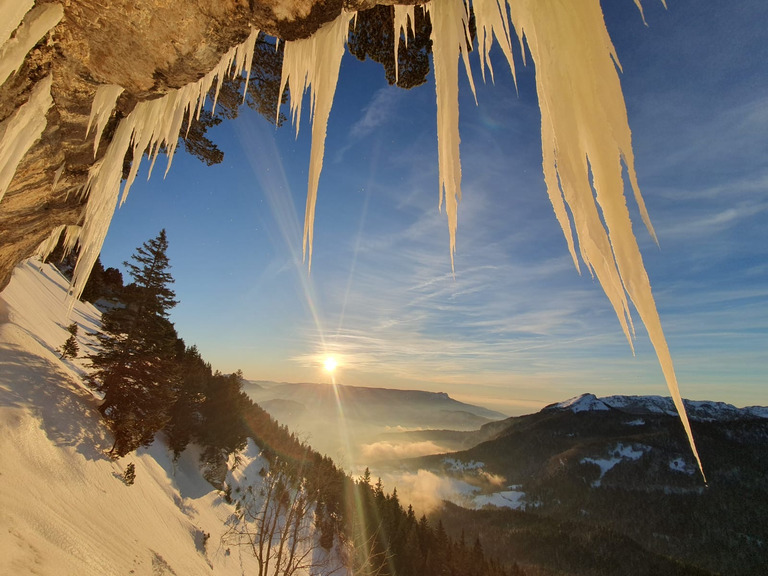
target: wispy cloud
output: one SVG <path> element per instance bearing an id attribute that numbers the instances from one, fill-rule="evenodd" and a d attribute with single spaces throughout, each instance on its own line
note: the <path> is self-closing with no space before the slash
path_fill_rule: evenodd
<path id="1" fill-rule="evenodd" d="M 394 119 L 394 113 L 398 104 L 402 98 L 403 90 L 393 87 L 385 87 L 376 92 L 371 101 L 363 110 L 362 117 L 355 122 L 350 129 L 350 137 L 357 139 L 368 135 L 383 125 L 389 125 Z"/>

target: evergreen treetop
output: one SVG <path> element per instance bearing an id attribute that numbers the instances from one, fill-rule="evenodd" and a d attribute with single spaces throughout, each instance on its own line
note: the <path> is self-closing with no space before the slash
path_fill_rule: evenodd
<path id="1" fill-rule="evenodd" d="M 145 308 L 147 313 L 167 318 L 170 310 L 178 303 L 175 299 L 175 292 L 168 286 L 175 282 L 169 271 L 171 266 L 167 255 L 168 243 L 165 229 L 161 229 L 157 237 L 143 243 L 130 258 L 136 263 L 125 261 L 124 265 L 133 279 L 135 287 L 139 289 L 137 301 L 139 308 Z"/>
<path id="2" fill-rule="evenodd" d="M 176 356 L 177 335 L 172 323 L 167 319 L 168 311 L 176 304 L 174 292 L 167 286 L 174 281 L 168 270 L 170 265 L 166 252 L 168 245 L 166 234 L 163 229 L 157 237 L 144 243 L 132 257 L 135 264 L 126 263 L 134 282 L 124 293 L 125 307 L 111 310 L 102 316 L 102 332 L 99 336 L 100 351 L 90 357 L 94 370 L 90 377 L 91 385 L 104 394 L 104 399 L 99 409 L 115 435 L 115 442 L 110 452 L 111 456 L 122 456 L 142 445 L 148 445 L 169 420 L 168 408 L 174 401 L 178 388 L 179 371 Z"/>

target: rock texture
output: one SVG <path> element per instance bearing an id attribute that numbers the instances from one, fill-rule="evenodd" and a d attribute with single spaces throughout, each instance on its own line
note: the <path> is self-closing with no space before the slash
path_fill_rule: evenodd
<path id="1" fill-rule="evenodd" d="M 85 136 L 92 101 L 97 87 L 103 84 L 116 84 L 126 88 L 117 103 L 116 110 L 106 128 L 96 158 L 102 157 L 119 119 L 128 114 L 139 101 L 155 98 L 198 79 L 211 70 L 227 50 L 247 37 L 252 26 L 285 40 L 308 37 L 323 24 L 335 18 L 342 10 L 342 0 L 197 0 L 191 3 L 172 0 L 59 0 L 65 11 L 60 23 L 30 51 L 19 71 L 0 86 L 0 124 L 26 103 L 34 86 L 50 73 L 53 79 L 51 93 L 54 103 L 47 115 L 47 126 L 41 137 L 22 160 L 0 205 L 0 290 L 5 287 L 16 264 L 30 255 L 60 225 L 81 223 L 86 199 L 81 195 L 89 169 L 94 162 L 93 135 Z M 37 6 L 47 1 L 37 0 Z"/>

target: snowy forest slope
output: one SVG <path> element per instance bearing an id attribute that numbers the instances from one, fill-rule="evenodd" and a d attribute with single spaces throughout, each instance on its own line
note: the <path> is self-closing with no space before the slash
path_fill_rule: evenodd
<path id="1" fill-rule="evenodd" d="M 11 282 L 0 296 L 0 535 L 0 573 L 53 575 L 166 574 L 190 575 L 239 573 L 253 558 L 225 551 L 219 544 L 226 517 L 233 511 L 200 475 L 194 450 L 188 450 L 174 466 L 166 448 L 158 443 L 118 461 L 110 460 L 105 454 L 112 442 L 97 409 L 98 400 L 82 382 L 84 360 L 61 360 L 58 350 L 68 336 L 67 327 L 72 321 L 78 323 L 80 355 L 87 354 L 96 339 L 91 335 L 99 326 L 100 312 L 90 304 L 77 302 L 69 318 L 65 299 L 68 282 L 53 266 L 29 260 L 16 268 Z M 128 462 L 135 463 L 136 483 L 128 487 L 122 480 Z"/>

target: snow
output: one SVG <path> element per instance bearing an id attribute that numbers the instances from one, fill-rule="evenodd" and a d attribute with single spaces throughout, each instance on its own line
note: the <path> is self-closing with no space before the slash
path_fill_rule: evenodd
<path id="1" fill-rule="evenodd" d="M 624 192 L 624 170 L 645 227 L 656 238 L 638 185 L 627 115 L 618 75 L 619 60 L 606 29 L 599 0 L 568 1 L 564 0 L 474 0 L 473 7 L 477 20 L 482 73 L 487 65 L 493 78 L 489 52 L 495 37 L 514 74 L 511 41 L 513 24 L 520 46 L 527 45 L 536 67 L 536 82 L 541 114 L 543 170 L 549 197 L 577 270 L 580 265 L 575 246 L 588 271 L 599 280 L 617 316 L 627 340 L 633 349 L 634 328 L 630 310 L 630 300 L 648 331 L 676 410 L 703 473 L 646 270 L 634 234 Z M 216 68 L 203 78 L 154 101 L 140 103 L 120 125 L 103 159 L 92 166 L 84 193 L 90 195 L 81 237 L 82 253 L 73 281 L 73 293 L 79 294 L 100 249 L 117 202 L 124 156 L 132 144 L 135 159 L 121 196 L 124 201 L 137 172 L 143 150 L 149 150 L 153 165 L 161 146 L 167 146 L 170 167 L 184 113 L 198 115 L 214 79 L 218 78 L 216 95 L 224 74 L 249 69 L 256 30 L 246 42 L 228 51 Z M 304 90 L 311 88 L 312 143 L 303 242 L 304 255 L 311 270 L 315 206 L 324 153 L 326 132 L 349 23 L 354 14 L 343 10 L 336 20 L 320 28 L 311 38 L 286 43 L 281 88 L 291 85 L 291 113 L 298 134 Z M 473 91 L 474 87 L 467 54 L 468 4 L 462 0 L 443 0 L 424 5 L 431 15 L 437 107 L 439 207 L 445 205 L 449 228 L 451 264 L 453 268 L 461 181 L 458 94 L 458 60 L 461 56 Z M 0 59 L 0 82 L 19 66 L 28 50 L 59 21 L 62 8 L 50 2 L 29 11 L 14 38 L 5 42 Z M 0 32 L 8 36 L 22 8 L 9 8 L 6 1 L 0 13 L 9 19 Z M 108 116 L 107 95 L 93 108 L 97 126 Z M 403 27 L 410 12 L 396 9 L 396 38 Z M 0 176 L 11 178 L 18 160 L 0 166 Z M 7 149 L 0 162 L 11 157 Z"/>
<path id="2" fill-rule="evenodd" d="M 290 86 L 290 109 L 297 136 L 300 128 L 301 107 L 305 90 L 310 89 L 310 114 L 312 121 L 312 134 L 308 186 L 303 237 L 303 255 L 311 271 L 315 207 L 320 174 L 322 170 L 327 124 L 336 89 L 340 66 L 348 35 L 349 23 L 355 13 L 342 10 L 341 14 L 333 21 L 323 26 L 309 38 L 301 40 L 285 42 L 280 93 L 281 95 L 286 85 Z"/>
<path id="3" fill-rule="evenodd" d="M 625 425 L 630 426 L 641 426 L 645 425 L 645 421 L 641 418 L 625 422 Z"/>
<path id="4" fill-rule="evenodd" d="M 526 506 L 525 498 L 526 494 L 520 491 L 509 490 L 488 494 L 484 494 L 476 495 L 473 500 L 474 508 L 482 508 L 490 506 L 501 508 L 508 508 L 516 510 L 524 510 Z"/>
<path id="5" fill-rule="evenodd" d="M 581 464 L 589 463 L 597 465 L 600 469 L 600 477 L 592 483 L 592 487 L 599 487 L 605 474 L 618 464 L 624 460 L 636 461 L 651 449 L 646 446 L 640 446 L 636 448 L 630 445 L 625 445 L 619 442 L 609 453 L 608 457 L 604 458 L 595 458 L 585 457 L 580 460 Z"/>
<path id="6" fill-rule="evenodd" d="M 54 3 L 42 4 L 27 12 L 12 38 L 8 39 L 9 31 L 14 22 L 18 22 L 18 15 L 22 9 L 30 4 L 28 0 L 24 0 L 17 6 L 9 6 L 19 0 L 6 0 L 0 11 L 0 85 L 4 84 L 8 77 L 20 68 L 27 54 L 52 28 L 58 24 L 63 15 L 63 8 L 60 4 Z"/>
<path id="7" fill-rule="evenodd" d="M 768 407 L 756 406 L 751 406 L 743 409 L 746 413 L 754 417 L 759 418 L 768 418 Z"/>
<path id="8" fill-rule="evenodd" d="M 77 302 L 68 317 L 66 304 L 67 280 L 52 266 L 31 260 L 19 265 L 0 300 L 0 501 L 0 574 L 15 574 L 98 576 L 116 574 L 235 574 L 256 572 L 255 560 L 244 550 L 232 549 L 230 555 L 219 545 L 225 519 L 234 511 L 199 474 L 196 450 L 187 450 L 175 465 L 167 449 L 159 442 L 115 462 L 104 456 L 111 444 L 110 434 L 102 425 L 95 398 L 82 382 L 85 359 L 63 360 L 56 349 L 68 338 L 67 324 L 76 322 L 81 356 L 92 350 L 101 314 L 92 305 Z M 256 478 L 262 463 L 256 459 L 257 449 L 251 442 L 240 469 L 230 476 Z M 129 462 L 135 463 L 136 479 L 133 486 L 124 485 L 122 474 Z M 203 534 L 211 534 L 206 544 Z"/>
<path id="9" fill-rule="evenodd" d="M 678 413 L 673 398 L 655 395 L 641 396 L 632 396 L 616 395 L 598 398 L 591 394 L 584 394 L 559 403 L 548 406 L 544 410 L 558 409 L 563 410 L 569 409 L 575 412 L 588 411 L 602 411 L 613 409 L 629 414 L 656 414 L 677 417 Z M 727 421 L 757 418 L 768 418 L 768 408 L 756 406 L 744 408 L 738 408 L 728 403 L 708 401 L 687 400 L 683 400 L 688 415 L 691 420 L 704 422 Z M 645 421 L 641 418 L 624 423 L 628 425 L 644 425 Z"/>
<path id="10" fill-rule="evenodd" d="M 596 398 L 594 394 L 584 394 L 557 404 L 556 403 L 555 408 L 568 409 L 575 413 L 590 411 L 606 411 L 610 410 L 610 407 L 600 400 Z"/>
<path id="11" fill-rule="evenodd" d="M 34 86 L 27 102 L 17 109 L 14 115 L 4 121 L 0 125 L 0 202 L 1 202 L 21 160 L 34 143 L 39 139 L 47 124 L 46 113 L 53 103 L 50 92 L 53 78 L 49 75 Z"/>
<path id="12" fill-rule="evenodd" d="M 465 462 L 451 457 L 443 459 L 443 463 L 447 470 L 458 472 L 461 471 L 472 471 L 481 470 L 486 465 L 482 462 L 472 460 L 474 461 Z"/>
<path id="13" fill-rule="evenodd" d="M 669 467 L 672 471 L 684 473 L 690 475 L 695 474 L 695 469 L 689 466 L 686 462 L 683 457 L 679 457 L 669 461 Z"/>

